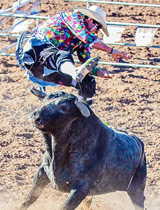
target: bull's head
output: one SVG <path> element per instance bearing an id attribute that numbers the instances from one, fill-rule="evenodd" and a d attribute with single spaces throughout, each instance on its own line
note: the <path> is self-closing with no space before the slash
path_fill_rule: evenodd
<path id="1" fill-rule="evenodd" d="M 88 117 L 90 116 L 90 111 L 88 107 L 84 104 L 78 101 L 76 97 L 74 95 L 65 93 L 66 92 L 59 92 L 53 93 L 49 95 L 41 95 L 39 91 L 38 97 L 44 98 L 42 107 L 33 114 L 33 118 L 35 126 L 39 129 L 45 132 L 52 130 L 52 131 L 57 129 L 55 128 L 62 128 L 71 123 L 75 120 L 79 118 Z"/>

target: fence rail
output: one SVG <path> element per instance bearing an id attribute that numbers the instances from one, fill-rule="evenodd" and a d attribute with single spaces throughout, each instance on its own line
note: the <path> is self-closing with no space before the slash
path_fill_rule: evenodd
<path id="1" fill-rule="evenodd" d="M 50 16 L 45 16 L 31 15 L 18 14 L 8 13 L 1 13 L 0 16 L 11 17 L 23 18 L 34 19 L 48 19 L 49 17 Z"/>
<path id="2" fill-rule="evenodd" d="M 49 18 L 51 16 L 46 16 L 30 15 L 19 14 L 5 13 L 0 13 L 0 16 L 13 17 L 21 18 L 36 19 L 44 19 L 44 20 Z M 116 25 L 131 26 L 136 26 L 145 27 L 160 28 L 160 25 L 145 24 L 133 23 L 117 22 L 106 22 L 106 24 L 111 25 Z M 73 0 L 75 1 L 77 0 Z"/>
<path id="3" fill-rule="evenodd" d="M 108 65 L 120 66 L 129 67 L 134 67 L 141 68 L 139 67 L 144 68 L 153 68 L 160 69 L 160 66 L 152 65 L 139 64 L 129 63 L 118 63 L 112 62 L 100 61 L 98 62 L 99 64 Z M 76 60 L 74 61 L 78 62 L 80 61 Z"/>
<path id="4" fill-rule="evenodd" d="M 160 28 L 160 25 L 145 24 L 136 23 L 132 23 L 118 22 L 106 22 L 107 25 L 115 25 L 130 26 L 134 26 L 145 27 L 156 28 Z"/>
<path id="5" fill-rule="evenodd" d="M 28 3 L 32 1 L 33 0 L 26 0 L 25 2 L 21 3 L 19 1 L 19 5 L 12 7 L 9 8 L 5 10 L 0 12 L 0 14 L 3 14 L 5 11 L 5 13 L 19 8 L 20 7 L 21 7 Z"/>
<path id="6" fill-rule="evenodd" d="M 95 3 L 106 4 L 119 5 L 132 6 L 136 6 L 151 7 L 156 7 L 160 8 L 160 5 L 154 4 L 150 4 L 136 3 L 119 2 L 107 1 L 102 1 L 96 0 L 98 1 L 94 0 L 76 0 L 77 3 L 78 2 Z M 75 0 L 63 0 L 67 2 L 68 1 L 75 1 Z"/>

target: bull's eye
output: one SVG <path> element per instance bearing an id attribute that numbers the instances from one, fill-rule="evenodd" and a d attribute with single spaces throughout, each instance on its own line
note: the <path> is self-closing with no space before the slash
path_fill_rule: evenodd
<path id="1" fill-rule="evenodd" d="M 59 107 L 61 112 L 65 113 L 69 111 L 68 110 L 66 106 L 61 106 Z"/>

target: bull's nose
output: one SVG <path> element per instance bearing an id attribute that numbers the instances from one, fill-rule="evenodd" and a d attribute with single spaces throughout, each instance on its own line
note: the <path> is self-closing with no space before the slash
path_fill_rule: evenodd
<path id="1" fill-rule="evenodd" d="M 37 128 L 43 128 L 44 126 L 42 119 L 39 117 L 37 117 L 34 122 Z"/>

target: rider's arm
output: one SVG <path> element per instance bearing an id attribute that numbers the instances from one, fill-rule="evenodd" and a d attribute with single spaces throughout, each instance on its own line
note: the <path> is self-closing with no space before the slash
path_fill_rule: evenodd
<path id="1" fill-rule="evenodd" d="M 112 56 L 115 60 L 115 61 L 119 62 L 119 59 L 117 58 L 121 58 L 120 57 L 126 60 L 130 59 L 130 57 L 124 52 L 119 52 L 119 51 L 112 48 L 108 46 L 100 40 L 99 41 L 95 43 L 92 47 L 96 49 L 104 51 L 112 55 Z"/>

